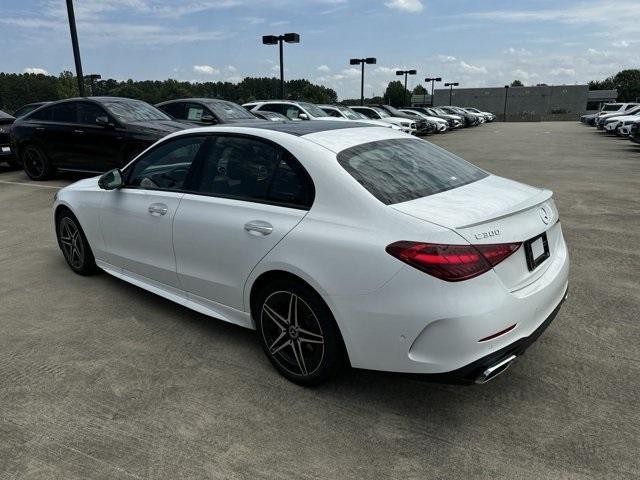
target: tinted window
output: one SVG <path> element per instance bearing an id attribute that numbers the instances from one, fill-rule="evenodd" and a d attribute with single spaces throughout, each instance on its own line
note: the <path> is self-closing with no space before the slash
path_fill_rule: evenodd
<path id="1" fill-rule="evenodd" d="M 52 108 L 50 107 L 48 108 L 44 108 L 38 111 L 32 113 L 28 118 L 30 120 L 36 120 L 47 121 L 51 120 Z"/>
<path id="2" fill-rule="evenodd" d="M 14 118 L 14 117 L 0 110 L 0 118 L 5 119 L 9 119 Z"/>
<path id="3" fill-rule="evenodd" d="M 380 118 L 379 117 L 376 113 L 376 112 L 370 109 L 357 109 L 356 111 L 364 115 L 369 118 L 376 119 Z"/>
<path id="4" fill-rule="evenodd" d="M 308 206 L 311 201 L 311 189 L 302 168 L 290 158 L 289 154 L 281 148 L 269 143 L 245 137 L 221 136 L 208 146 L 207 152 L 202 155 L 199 169 L 194 175 L 194 186 L 196 191 L 213 195 L 249 200 L 282 203 L 294 206 Z"/>
<path id="5" fill-rule="evenodd" d="M 323 110 L 327 116 L 336 117 L 340 117 L 341 119 L 342 115 L 336 110 L 327 108 L 323 108 Z"/>
<path id="6" fill-rule="evenodd" d="M 184 104 L 179 102 L 177 103 L 173 103 L 160 106 L 159 109 L 175 118 L 180 119 L 184 119 Z"/>
<path id="7" fill-rule="evenodd" d="M 283 114 L 284 116 L 284 109 L 282 104 L 264 104 L 259 107 L 260 112 L 261 111 L 268 111 Z"/>
<path id="8" fill-rule="evenodd" d="M 153 189 L 160 189 L 179 190 L 186 188 L 185 184 L 192 164 L 204 140 L 204 137 L 184 136 L 167 142 L 149 152 L 136 162 L 127 174 L 127 186 Z"/>
<path id="9" fill-rule="evenodd" d="M 251 119 L 256 118 L 245 109 L 239 105 L 232 102 L 220 101 L 206 103 L 207 105 L 213 112 L 216 116 L 224 121 L 228 120 Z"/>
<path id="10" fill-rule="evenodd" d="M 362 144 L 342 151 L 338 155 L 339 164 L 377 199 L 386 204 L 395 204 L 449 190 L 485 178 L 488 174 L 460 158 L 430 143 L 417 139 L 393 139 Z"/>
<path id="11" fill-rule="evenodd" d="M 204 107 L 201 105 L 192 103 L 186 104 L 186 119 L 190 121 L 195 121 L 200 122 L 203 115 L 209 115 L 209 112 L 206 112 Z"/>
<path id="12" fill-rule="evenodd" d="M 135 122 L 139 121 L 162 120 L 168 120 L 171 118 L 156 108 L 142 101 L 130 100 L 127 101 L 119 100 L 110 101 L 104 101 L 103 104 L 115 117 L 122 121 L 126 122 L 130 121 Z"/>
<path id="13" fill-rule="evenodd" d="M 293 105 L 283 105 L 284 114 L 290 119 L 293 120 L 300 120 L 300 114 L 304 112 L 298 107 Z"/>
<path id="14" fill-rule="evenodd" d="M 77 102 L 66 102 L 64 103 L 58 104 L 51 107 L 51 120 L 56 122 L 69 123 L 75 123 L 77 120 L 76 112 Z"/>
<path id="15" fill-rule="evenodd" d="M 103 109 L 97 105 L 92 103 L 86 102 L 82 102 L 78 104 L 78 119 L 79 123 L 95 125 L 97 124 L 96 118 L 103 117 L 108 116 L 107 112 Z"/>
<path id="16" fill-rule="evenodd" d="M 602 106 L 602 111 L 618 111 L 621 107 L 621 105 L 619 104 L 606 104 Z"/>

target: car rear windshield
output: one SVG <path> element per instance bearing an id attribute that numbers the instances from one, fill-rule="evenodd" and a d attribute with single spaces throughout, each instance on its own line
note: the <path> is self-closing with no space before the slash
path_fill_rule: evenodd
<path id="1" fill-rule="evenodd" d="M 380 201 L 388 205 L 404 202 L 453 189 L 476 181 L 486 177 L 488 173 L 443 149 L 420 139 L 390 139 L 358 145 L 344 150 L 337 155 L 338 161 L 343 168 L 366 189 Z"/>
<path id="2" fill-rule="evenodd" d="M 122 121 L 127 122 L 149 121 L 160 120 L 170 120 L 171 118 L 158 109 L 144 102 L 135 100 L 127 101 L 117 100 L 119 101 L 107 101 L 103 102 L 103 106 L 107 108 L 115 117 Z"/>

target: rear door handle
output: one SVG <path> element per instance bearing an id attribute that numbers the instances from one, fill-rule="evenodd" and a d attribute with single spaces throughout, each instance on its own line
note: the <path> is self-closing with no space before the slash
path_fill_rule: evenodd
<path id="1" fill-rule="evenodd" d="M 249 233 L 253 235 L 260 236 L 260 235 L 265 236 L 271 234 L 273 231 L 273 226 L 269 223 L 265 221 L 257 220 L 252 221 L 248 222 L 244 225 L 244 229 Z"/>
<path id="2" fill-rule="evenodd" d="M 162 203 L 153 203 L 155 204 L 151 204 L 148 208 L 148 212 L 153 216 L 160 216 L 165 215 L 168 211 L 168 206 Z"/>
<path id="3" fill-rule="evenodd" d="M 35 130 L 38 131 L 43 131 L 46 129 L 43 127 L 36 127 Z"/>
<path id="4" fill-rule="evenodd" d="M 73 132 L 75 134 L 82 134 L 85 132 L 82 130 L 78 129 L 74 129 Z"/>

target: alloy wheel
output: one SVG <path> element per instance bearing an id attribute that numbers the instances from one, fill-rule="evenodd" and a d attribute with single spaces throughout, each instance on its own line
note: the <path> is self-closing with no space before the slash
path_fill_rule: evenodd
<path id="1" fill-rule="evenodd" d="M 24 165 L 30 175 L 36 178 L 41 177 L 44 173 L 46 169 L 46 161 L 42 153 L 38 149 L 32 148 L 27 148 L 24 154 Z"/>
<path id="2" fill-rule="evenodd" d="M 262 306 L 260 321 L 262 334 L 269 353 L 276 362 L 290 374 L 307 377 L 315 373 L 321 366 L 325 352 L 325 339 L 321 325 L 309 304 L 297 295 L 289 291 L 277 291 L 268 296 Z"/>
<path id="3" fill-rule="evenodd" d="M 60 223 L 60 240 L 64 254 L 67 260 L 72 267 L 78 269 L 82 268 L 84 261 L 84 247 L 82 237 L 79 229 L 74 221 L 68 217 L 63 217 Z"/>

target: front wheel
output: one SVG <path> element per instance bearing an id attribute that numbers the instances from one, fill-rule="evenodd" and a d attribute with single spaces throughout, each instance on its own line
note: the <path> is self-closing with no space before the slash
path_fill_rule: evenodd
<path id="1" fill-rule="evenodd" d="M 257 310 L 254 314 L 259 339 L 267 356 L 276 369 L 286 378 L 298 384 L 308 386 L 320 384 L 336 374 L 342 364 L 343 356 L 339 335 L 330 310 L 318 294 L 306 285 L 292 280 L 277 280 L 266 286 L 259 294 L 256 303 Z"/>
<path id="2" fill-rule="evenodd" d="M 75 273 L 82 275 L 90 275 L 97 271 L 95 260 L 86 238 L 75 216 L 69 211 L 65 211 L 58 216 L 56 224 L 56 231 L 58 243 L 69 266 Z"/>
<path id="3" fill-rule="evenodd" d="M 20 155 L 25 173 L 32 179 L 37 181 L 50 179 L 53 176 L 54 170 L 50 160 L 42 149 L 35 145 L 27 145 L 21 149 Z"/>

